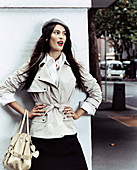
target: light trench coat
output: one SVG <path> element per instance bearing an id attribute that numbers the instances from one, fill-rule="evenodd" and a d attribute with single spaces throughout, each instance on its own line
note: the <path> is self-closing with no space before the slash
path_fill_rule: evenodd
<path id="1" fill-rule="evenodd" d="M 71 100 L 75 91 L 76 87 L 76 79 L 71 69 L 70 64 L 67 62 L 65 54 L 64 59 L 61 66 L 60 66 L 58 78 L 58 84 L 56 85 L 54 81 L 51 77 L 46 64 L 46 60 L 45 57 L 42 61 L 39 66 L 40 66 L 38 71 L 30 87 L 27 92 L 31 93 L 33 99 L 36 104 L 44 103 L 46 106 L 46 113 L 41 116 L 37 116 L 32 119 L 30 133 L 33 137 L 46 138 L 59 138 L 65 135 L 71 135 L 77 132 L 74 122 L 73 118 L 68 118 L 64 113 L 64 106 L 69 106 Z M 88 105 L 88 109 L 84 108 L 88 113 L 94 114 L 100 103 L 102 98 L 101 90 L 95 79 L 88 72 L 83 66 L 80 71 L 82 76 L 82 80 L 87 94 L 87 97 L 84 102 L 84 106 Z M 0 97 L 6 97 L 11 95 L 19 88 L 21 84 L 26 78 L 26 74 L 19 75 L 24 72 L 28 65 L 27 61 L 23 66 L 1 84 L 0 85 Z M 7 103 L 3 104 L 4 105 Z"/>

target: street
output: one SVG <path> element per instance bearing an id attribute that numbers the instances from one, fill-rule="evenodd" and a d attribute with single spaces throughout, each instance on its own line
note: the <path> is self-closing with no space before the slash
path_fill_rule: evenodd
<path id="1" fill-rule="evenodd" d="M 115 81 L 108 81 L 107 84 L 107 102 L 102 102 L 102 103 L 97 111 L 96 116 L 92 116 L 92 132 L 93 160 L 93 170 L 136 170 L 137 168 L 137 133 L 137 105 L 136 101 L 137 97 L 137 82 L 129 81 L 121 81 L 123 82 Z M 113 91 L 114 83 L 125 83 L 125 87 L 126 107 L 130 107 L 120 111 L 112 109 L 112 103 L 108 102 L 113 100 Z M 105 96 L 105 82 L 102 82 L 103 95 L 103 99 Z M 131 118 L 129 119 L 135 122 L 135 124 L 134 124 L 129 121 L 128 120 L 125 124 L 124 122 L 125 118 Z M 113 117 L 120 117 L 124 119 L 121 121 L 116 120 L 118 119 L 113 119 Z"/>
<path id="2" fill-rule="evenodd" d="M 123 80 L 122 82 L 118 81 L 107 81 L 107 93 L 106 97 L 107 95 L 106 99 L 112 101 L 113 99 L 113 93 L 114 87 L 114 83 L 120 83 L 120 84 L 122 83 L 123 84 L 124 82 L 125 86 L 125 94 L 126 104 L 133 107 L 134 109 L 134 107 L 137 108 L 137 101 L 136 103 L 137 99 L 137 82 L 129 81 L 125 81 Z M 105 100 L 105 81 L 102 81 L 103 97 Z"/>
<path id="3" fill-rule="evenodd" d="M 137 127 L 129 127 L 115 120 L 110 117 L 112 115 L 119 115 L 128 116 L 134 115 L 135 118 L 137 116 L 137 112 L 132 110 L 126 109 L 128 110 L 122 111 L 115 111 L 115 112 L 111 109 L 111 104 L 107 103 L 106 105 L 102 103 L 101 108 L 97 111 L 96 116 L 92 117 L 92 129 L 93 129 L 92 133 L 93 157 L 93 170 L 137 170 Z"/>

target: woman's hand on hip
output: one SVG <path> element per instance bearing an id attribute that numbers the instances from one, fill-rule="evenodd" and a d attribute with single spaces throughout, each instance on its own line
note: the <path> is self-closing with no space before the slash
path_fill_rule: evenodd
<path id="1" fill-rule="evenodd" d="M 69 106 L 65 106 L 64 113 L 65 114 L 66 114 L 68 118 L 71 117 L 73 117 L 74 120 L 76 120 L 82 116 L 85 112 L 83 109 L 79 109 L 77 112 L 73 112 L 75 111 Z"/>
<path id="2" fill-rule="evenodd" d="M 36 116 L 43 116 L 43 115 L 46 111 L 47 110 L 43 109 L 47 107 L 43 104 L 38 104 L 34 106 L 32 110 L 28 112 L 28 115 L 30 119 L 34 118 Z"/>

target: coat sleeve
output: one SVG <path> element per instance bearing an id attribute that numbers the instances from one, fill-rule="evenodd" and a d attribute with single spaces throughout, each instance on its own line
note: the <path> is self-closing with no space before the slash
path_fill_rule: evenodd
<path id="1" fill-rule="evenodd" d="M 96 110 L 99 106 L 102 100 L 102 94 L 101 89 L 95 78 L 93 78 L 93 77 L 87 70 L 84 66 L 84 65 L 78 62 L 81 66 L 80 72 L 81 74 L 82 80 L 84 87 L 85 90 L 87 94 L 87 97 L 84 102 L 81 103 L 81 108 L 85 110 L 88 114 L 95 115 Z"/>
<path id="2" fill-rule="evenodd" d="M 9 103 L 15 101 L 16 101 L 14 97 L 14 95 L 16 91 L 22 84 L 27 77 L 27 74 L 21 74 L 27 69 L 28 65 L 29 62 L 27 61 L 22 67 L 13 73 L 13 75 L 11 75 L 4 81 L 0 84 L 0 103 L 4 106 Z"/>

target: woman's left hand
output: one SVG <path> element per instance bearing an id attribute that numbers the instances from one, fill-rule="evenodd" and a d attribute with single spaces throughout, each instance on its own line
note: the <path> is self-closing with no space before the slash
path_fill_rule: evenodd
<path id="1" fill-rule="evenodd" d="M 82 116 L 85 112 L 83 109 L 79 109 L 77 112 L 73 112 L 75 111 L 69 106 L 65 106 L 64 113 L 65 114 L 66 114 L 68 118 L 71 117 L 73 117 L 74 120 L 76 120 Z"/>

